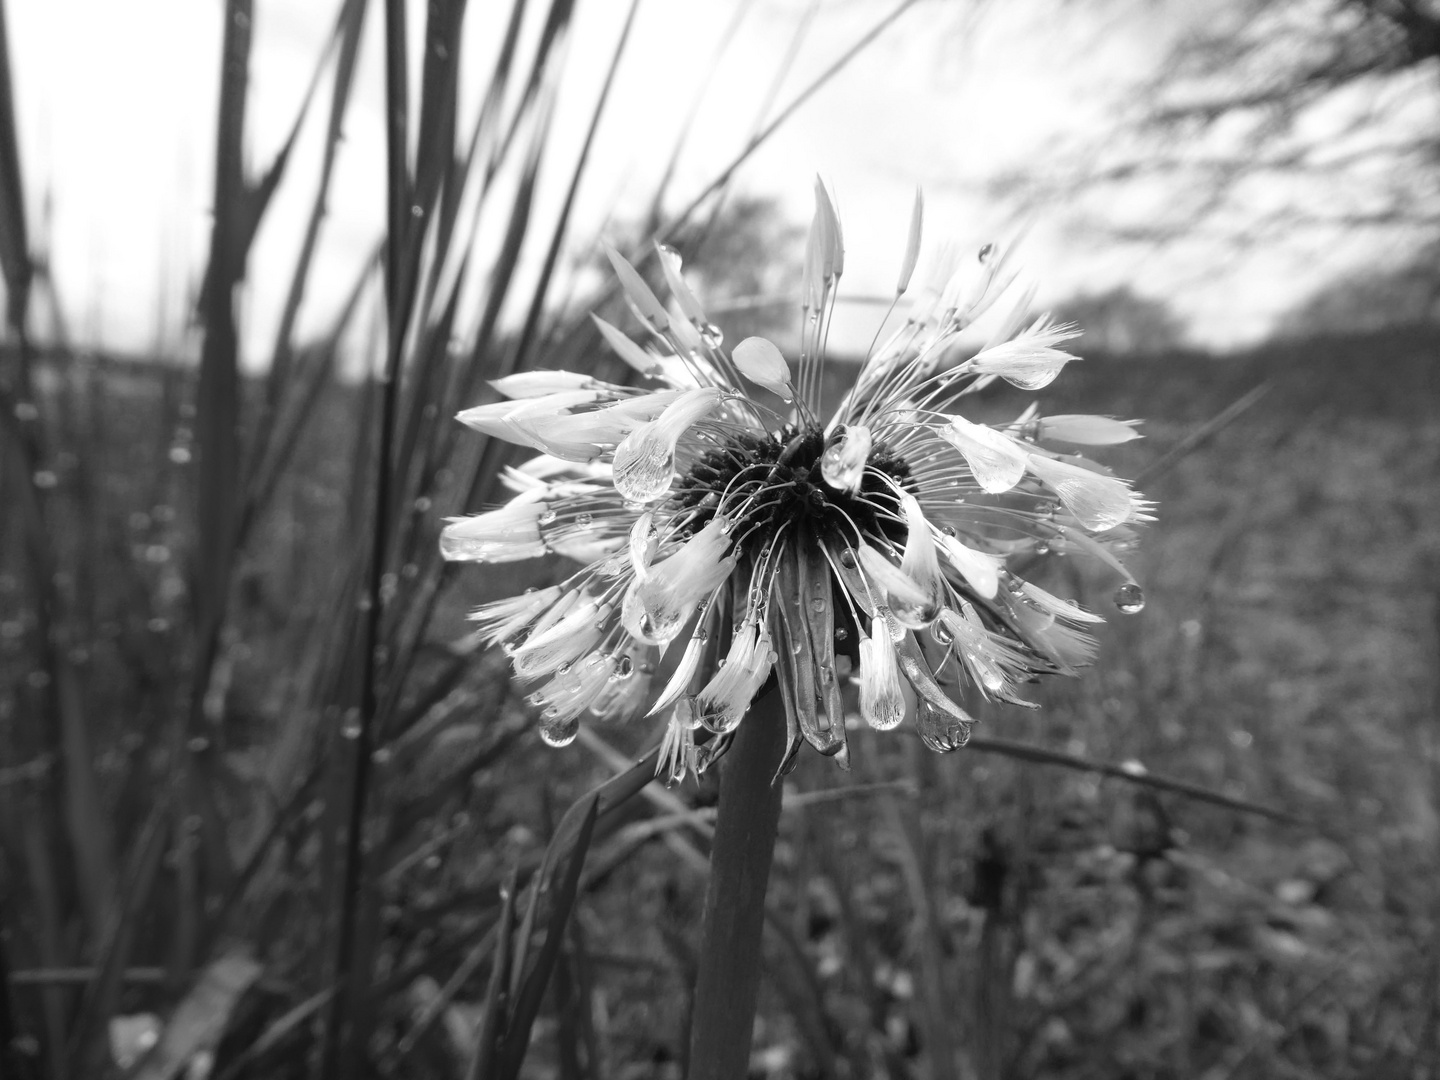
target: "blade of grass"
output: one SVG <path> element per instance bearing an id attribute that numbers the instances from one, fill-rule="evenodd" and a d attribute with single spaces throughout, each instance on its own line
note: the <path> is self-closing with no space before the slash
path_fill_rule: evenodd
<path id="1" fill-rule="evenodd" d="M 0 2 L 0 267 L 7 289 L 7 323 L 19 332 L 25 326 L 34 266 L 29 249 L 13 89 L 4 4 Z"/>
<path id="2" fill-rule="evenodd" d="M 253 16 L 253 0 L 227 0 L 225 7 L 209 266 L 201 299 L 204 329 L 196 398 L 198 520 L 194 593 L 197 653 L 195 699 L 203 694 L 225 607 L 238 517 L 239 413 L 238 335 L 235 319 L 235 291 L 244 278 L 247 191 L 243 171 L 243 143 Z"/>
<path id="3" fill-rule="evenodd" d="M 550 917 L 544 942 L 537 955 L 534 966 L 526 975 L 512 1006 L 497 1074 L 501 1079 L 518 1077 L 529 1042 L 530 1033 L 564 941 L 565 931 L 576 901 L 581 874 L 599 813 L 600 801 L 597 795 L 589 804 L 570 849 L 563 877 L 551 897 Z M 541 875 L 537 895 L 545 891 L 546 878 Z"/>
<path id="4" fill-rule="evenodd" d="M 1165 473 L 1246 412 L 1268 394 L 1273 387 L 1273 382 L 1266 381 L 1253 388 L 1206 422 L 1189 433 L 1175 446 L 1139 472 L 1133 481 L 1138 488 L 1149 480 Z"/>
<path id="5" fill-rule="evenodd" d="M 487 957 L 496 954 L 496 966 L 500 965 L 496 943 L 501 939 L 497 929 L 508 924 L 513 910 L 506 904 L 502 908 L 500 921 L 488 927 L 471 949 L 466 954 L 451 976 L 425 1007 L 412 1026 L 399 1041 L 387 1065 L 392 1072 L 411 1054 L 419 1043 L 424 1039 Z M 502 892 L 508 901 L 515 887 L 513 869 Z"/>
<path id="6" fill-rule="evenodd" d="M 886 794 L 879 800 L 896 843 L 894 850 L 901 868 L 910 903 L 910 952 L 920 969 L 920 991 L 917 1002 L 930 1074 L 937 1080 L 956 1080 L 958 1076 L 956 1057 L 957 1048 L 953 1040 L 955 1021 L 951 1006 L 956 997 L 951 991 L 941 959 L 947 951 L 935 909 L 935 892 L 924 869 L 926 863 L 920 826 L 913 801 L 907 801 L 908 814 L 902 811 L 900 801 Z"/>
<path id="7" fill-rule="evenodd" d="M 365 0 L 345 0 L 336 26 L 340 42 L 319 178 L 277 329 L 266 381 L 266 400 L 257 417 L 249 470 L 252 475 L 260 468 L 259 461 L 277 456 L 271 449 L 271 427 L 289 384 L 294 356 L 294 332 L 307 287 L 325 213 L 342 135 L 344 118 L 348 109 L 367 4 Z"/>
<path id="8" fill-rule="evenodd" d="M 907 11 L 916 4 L 918 0 L 901 0 L 780 110 L 773 120 L 752 136 L 743 149 L 677 214 L 671 217 L 664 228 L 660 230 L 657 239 L 663 242 L 672 236 L 704 202 L 726 185 L 734 174 L 794 113 L 869 47 L 875 40 Z"/>
<path id="9" fill-rule="evenodd" d="M 507 1031 L 508 1002 L 505 988 L 510 982 L 510 961 L 514 922 L 514 910 L 518 889 L 517 871 L 512 869 L 501 891 L 502 903 L 496 938 L 495 957 L 482 1006 L 481 1021 L 478 1026 L 476 1046 L 466 1071 L 468 1080 L 489 1080 L 495 1060 Z"/>
<path id="10" fill-rule="evenodd" d="M 325 1005 L 334 993 L 333 988 L 327 988 L 303 1001 L 269 1024 L 257 1039 L 236 1056 L 219 1075 L 215 1080 L 235 1080 L 250 1066 L 261 1059 L 311 1020 Z"/>
<path id="11" fill-rule="evenodd" d="M 335 938 L 334 981 L 339 989 L 329 1009 L 320 1069 L 322 1080 L 357 1075 L 365 1038 L 353 1013 L 357 1001 L 368 992 L 369 973 L 353 957 L 363 878 L 363 833 L 366 823 L 382 669 L 379 656 L 387 598 L 383 587 L 389 553 L 392 464 L 402 351 L 414 298 L 405 292 L 407 250 L 413 236 L 421 232 L 411 219 L 413 183 L 407 162 L 408 112 L 407 99 L 405 6 L 403 0 L 385 0 L 385 73 L 387 184 L 387 238 L 385 272 L 386 348 L 379 406 L 380 431 L 374 461 L 374 497 L 365 591 L 366 607 L 361 637 L 359 717 L 353 744 L 341 871 L 340 915 Z"/>
<path id="12" fill-rule="evenodd" d="M 108 917 L 104 932 L 95 946 L 96 976 L 86 989 L 71 1027 L 64 1074 L 79 1077 L 100 1075 L 108 1049 L 104 1026 L 117 1009 L 122 983 L 122 975 L 128 964 L 162 861 L 169 832 L 173 788 L 167 788 L 165 794 L 156 801 L 131 850 L 124 888 Z"/>
<path id="13" fill-rule="evenodd" d="M 1309 822 L 1287 812 L 1221 793 L 1194 783 L 1086 758 L 1025 743 L 977 735 L 968 740 L 967 748 L 983 752 L 996 753 L 1019 760 L 1060 766 L 1080 771 L 1090 772 L 1159 790 L 1170 791 L 1190 798 L 1226 808 L 1260 816 L 1285 824 L 1309 827 Z"/>

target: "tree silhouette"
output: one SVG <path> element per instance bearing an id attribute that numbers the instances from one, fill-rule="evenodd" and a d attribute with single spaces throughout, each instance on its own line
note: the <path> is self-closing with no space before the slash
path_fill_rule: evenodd
<path id="1" fill-rule="evenodd" d="M 1105 194 L 1106 212 L 1119 218 L 1118 233 L 1148 239 L 1217 234 L 1228 239 L 1257 240 L 1300 229 L 1379 231 L 1415 244 L 1440 233 L 1440 5 L 1431 0 L 1217 0 L 1201 6 L 1172 4 L 1191 28 L 1175 37 L 1155 75 L 1128 95 L 1126 113 L 1106 138 L 1092 140 L 1081 160 L 1071 159 L 1029 186 L 1038 197 L 1097 189 Z M 1132 197 L 1116 198 L 1118 187 Z"/>

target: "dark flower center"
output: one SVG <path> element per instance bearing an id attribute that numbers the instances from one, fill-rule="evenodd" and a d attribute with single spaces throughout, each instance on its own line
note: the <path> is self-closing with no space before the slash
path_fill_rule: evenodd
<path id="1" fill-rule="evenodd" d="M 723 500 L 725 512 L 733 518 L 742 556 L 756 557 L 783 526 L 789 525 L 790 534 L 811 539 L 837 551 L 854 545 L 861 535 L 882 536 L 903 545 L 906 531 L 895 487 L 912 489 L 910 466 L 883 443 L 874 443 L 859 491 L 836 491 L 823 479 L 821 459 L 827 443 L 821 429 L 788 427 L 771 435 L 745 434 L 733 436 L 723 445 L 706 453 L 675 485 L 672 496 L 681 509 L 691 509 L 696 530 L 712 518 Z"/>

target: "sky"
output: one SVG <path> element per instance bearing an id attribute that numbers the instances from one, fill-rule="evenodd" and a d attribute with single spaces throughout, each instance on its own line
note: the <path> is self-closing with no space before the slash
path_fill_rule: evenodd
<path id="1" fill-rule="evenodd" d="M 929 3 L 909 9 L 866 53 L 798 111 L 738 173 L 740 190 L 775 198 L 796 221 L 808 220 L 816 175 L 834 192 L 847 234 L 846 296 L 892 291 L 915 188 L 925 190 L 927 252 L 949 244 L 963 250 L 1014 233 L 1021 222 L 1013 203 L 984 192 L 992 178 L 1103 136 L 1124 96 L 1160 62 L 1177 28 L 1156 5 L 1128 5 L 1131 17 L 1099 21 L 1092 6 L 1056 3 Z M 24 171 L 35 245 L 49 261 L 74 339 L 128 351 L 185 351 L 195 340 L 186 320 L 208 241 L 222 8 L 220 0 L 51 0 L 7 6 Z M 683 131 L 684 147 L 673 190 L 678 203 L 699 189 L 742 148 L 781 71 L 778 100 L 785 103 L 890 8 L 880 0 L 753 0 L 689 125 L 691 111 L 736 6 L 735 0 L 645 1 L 594 152 L 571 238 L 588 242 L 612 218 L 638 213 Z M 1291 252 L 1236 258 L 1221 251 L 1126 249 L 1079 227 L 1076 207 L 1061 199 L 1026 212 L 1025 262 L 1041 283 L 1040 304 L 1124 283 L 1173 304 L 1200 343 L 1226 348 L 1251 341 L 1333 269 Z M 301 332 L 323 328 L 381 233 L 384 169 L 377 3 L 372 11 L 317 272 Z M 286 136 L 334 17 L 334 4 L 256 0 L 246 156 L 253 175 L 267 165 Z M 286 184 L 258 237 L 242 307 L 246 356 L 263 363 L 308 201 L 324 108 L 307 124 Z M 554 207 L 628 4 L 621 0 L 578 0 L 540 212 Z M 499 26 L 491 5 L 470 4 L 463 90 L 479 85 Z M 838 334 L 863 339 L 874 310 L 850 304 Z M 813 13 L 808 32 L 792 54 L 793 31 Z"/>

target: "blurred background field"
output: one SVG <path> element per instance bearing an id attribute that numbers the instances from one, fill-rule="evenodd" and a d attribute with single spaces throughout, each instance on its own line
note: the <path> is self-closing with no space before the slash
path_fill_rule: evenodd
<path id="1" fill-rule="evenodd" d="M 591 726 L 566 750 L 545 748 L 501 658 L 473 646 L 464 614 L 478 602 L 559 573 L 555 562 L 451 572 L 434 552 L 442 518 L 496 498 L 501 449 L 457 431 L 450 417 L 505 371 L 534 366 L 619 372 L 584 313 L 625 319 L 594 267 L 598 231 L 638 251 L 657 234 L 683 251 L 732 342 L 758 328 L 781 336 L 803 234 L 785 205 L 718 170 L 692 192 L 654 188 L 647 212 L 592 225 L 536 192 L 586 186 L 585 157 L 547 166 L 552 99 L 565 96 L 570 4 L 465 15 L 464 4 L 341 6 L 305 123 L 320 149 L 304 173 L 246 140 L 247 72 L 265 78 L 247 32 L 268 13 L 231 0 L 215 56 L 214 225 L 187 300 L 196 320 L 176 319 L 151 348 L 115 351 L 64 316 L 85 306 L 50 271 L 43 186 L 20 184 L 25 149 L 5 96 L 0 219 L 10 327 L 0 357 L 4 467 L 0 495 L 0 1063 L 4 1076 L 681 1077 L 715 779 L 607 803 L 591 829 L 565 811 L 656 743 L 656 722 Z M 1092 328 L 1063 377 L 1038 395 L 1045 410 L 1143 418 L 1146 437 L 1105 456 L 1161 507 L 1133 561 L 1149 602 L 1138 615 L 1114 613 L 1111 584 L 1055 561 L 1050 586 L 1109 616 L 1098 664 L 1081 679 L 1038 687 L 1039 713 L 991 709 L 969 749 L 937 758 L 907 735 L 854 730 L 853 773 L 807 754 L 789 781 L 769 913 L 753 1075 L 768 1077 L 1425 1077 L 1440 1071 L 1440 540 L 1440 385 L 1431 209 L 1396 181 L 1370 193 L 1408 205 L 1412 218 L 1321 223 L 1332 231 L 1379 227 L 1408 242 L 1294 300 L 1257 343 L 1222 350 L 1184 307 L 1126 285 L 1058 293 L 1049 307 Z M 375 195 L 390 248 L 314 266 L 356 69 L 402 56 L 413 66 L 382 86 L 393 153 Z M 1367 105 L 1414 137 L 1415 73 L 1433 74 L 1434 56 L 1383 60 L 1385 4 L 1356 5 L 1337 53 L 1352 69 L 1312 64 L 1311 79 L 1399 80 Z M 951 5 L 805 7 L 798 15 L 899 35 L 965 24 Z M 293 260 L 246 265 L 274 184 L 303 191 Z M 1037 166 L 1034 187 L 1063 207 L 1091 198 L 1110 162 L 1063 192 Z M 1261 202 L 1285 210 L 1323 176 L 1313 161 Z M 1343 109 L 1280 133 L 1341 146 Z M 986 416 L 1015 416 L 1029 397 L 996 388 L 976 401 Z M 1239 40 L 1267 22 L 1244 4 L 1215 5 Z M 1257 211 L 1245 220 L 1241 247 L 1296 223 Z M 463 27 L 483 22 L 495 48 L 467 67 Z M 1298 45 L 1329 7 L 1290 4 Z M 262 269 L 279 301 L 260 316 L 247 305 Z M 854 72 L 817 70 L 817 99 Z M 1219 195 L 1203 167 L 1184 190 Z M 605 97 L 580 94 L 599 131 Z M 872 331 L 884 305 L 857 305 Z"/>

